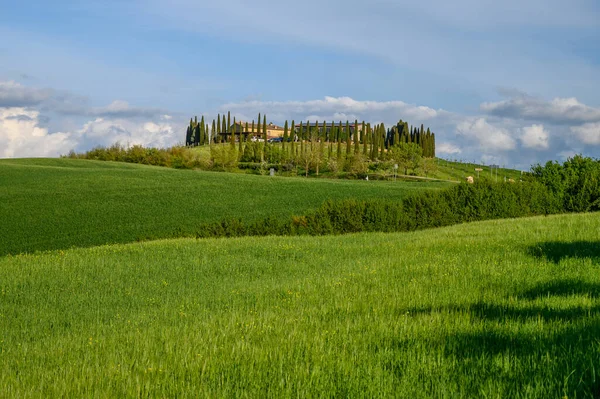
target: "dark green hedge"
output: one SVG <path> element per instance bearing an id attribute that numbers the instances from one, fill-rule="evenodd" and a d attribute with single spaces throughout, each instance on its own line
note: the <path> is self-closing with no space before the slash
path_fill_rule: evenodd
<path id="1" fill-rule="evenodd" d="M 398 232 L 445 226 L 461 223 L 491 219 L 510 218 L 558 213 L 563 210 L 554 199 L 551 190 L 538 182 L 504 183 L 479 182 L 475 184 L 461 184 L 446 190 L 419 193 L 399 202 L 377 200 L 363 201 L 353 200 L 329 201 L 313 212 L 306 215 L 283 219 L 268 218 L 247 224 L 237 219 L 199 226 L 197 237 L 222 237 L 278 235 L 312 235 L 341 234 L 361 232 Z"/>

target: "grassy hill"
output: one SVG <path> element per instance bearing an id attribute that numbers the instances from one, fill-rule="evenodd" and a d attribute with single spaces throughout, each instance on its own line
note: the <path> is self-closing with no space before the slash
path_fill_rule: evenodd
<path id="1" fill-rule="evenodd" d="M 0 257 L 0 396 L 11 397 L 199 397 L 316 397 L 529 397 L 597 397 L 600 387 L 600 283 L 599 266 L 600 217 L 583 214 L 483 222 L 403 234 L 365 234 L 323 237 L 278 237 L 204 240 L 182 239 Z M 123 190 L 145 184 L 141 176 L 156 176 L 157 170 L 102 164 L 123 176 Z M 165 173 L 163 183 L 195 178 L 203 182 L 204 175 Z M 70 174 L 65 180 L 91 184 L 86 174 Z M 93 175 L 102 178 L 101 167 L 93 166 Z M 40 161 L 44 170 L 51 168 L 47 161 Z M 35 173 L 32 165 L 22 175 Z"/>
<path id="2" fill-rule="evenodd" d="M 444 180 L 459 181 L 465 181 L 467 176 L 472 176 L 477 179 L 478 174 L 475 169 L 480 168 L 479 177 L 483 179 L 489 179 L 495 181 L 504 181 L 504 179 L 513 179 L 517 182 L 522 176 L 520 170 L 505 168 L 500 168 L 491 170 L 490 166 L 473 163 L 460 162 L 456 162 L 435 157 L 432 170 L 428 171 L 427 177 Z M 210 150 L 208 146 L 192 147 L 187 150 L 199 159 L 206 163 L 210 160 Z M 381 170 L 375 173 L 371 172 L 371 176 L 375 177 L 384 175 L 391 179 L 394 174 L 393 166 L 390 162 L 388 170 Z M 417 174 L 424 177 L 426 173 L 422 170 L 417 170 Z M 321 175 L 323 177 L 331 177 L 332 173 L 326 172 Z M 277 148 L 281 148 L 281 144 L 274 142 L 273 146 Z"/>
<path id="3" fill-rule="evenodd" d="M 507 168 L 500 168 L 492 170 L 489 166 L 472 163 L 467 163 L 455 162 L 442 159 L 436 158 L 436 170 L 429 176 L 432 177 L 448 180 L 465 181 L 467 176 L 473 176 L 476 180 L 478 173 L 475 169 L 478 168 L 483 169 L 479 174 L 479 178 L 483 178 L 501 182 L 505 179 L 513 179 L 517 182 L 521 177 L 521 171 Z"/>
<path id="4" fill-rule="evenodd" d="M 378 198 L 399 199 L 414 191 L 446 187 L 441 183 L 407 183 L 323 180 L 276 177 L 180 170 L 131 164 L 69 159 L 21 159 L 17 160 L 0 160 L 0 218 L 2 225 L 0 232 L 0 255 L 34 251 L 127 242 L 155 238 L 179 237 L 194 234 L 197 224 L 235 217 L 252 220 L 271 215 L 277 217 L 301 214 L 320 205 L 327 199 L 355 198 L 359 199 Z"/>

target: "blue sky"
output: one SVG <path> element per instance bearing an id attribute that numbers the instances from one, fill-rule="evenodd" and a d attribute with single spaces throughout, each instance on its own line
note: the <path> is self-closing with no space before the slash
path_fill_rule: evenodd
<path id="1" fill-rule="evenodd" d="M 115 142 L 165 146 L 183 141 L 184 125 L 191 115 L 213 115 L 230 109 L 240 119 L 252 118 L 261 111 L 276 123 L 285 119 L 357 119 L 390 124 L 402 119 L 432 127 L 437 134 L 438 149 L 443 157 L 500 163 L 525 169 L 532 163 L 568 157 L 578 152 L 600 158 L 600 3 L 595 0 L 558 1 L 424 0 L 417 2 L 401 0 L 265 1 L 222 0 L 217 2 L 183 0 L 21 1 L 0 0 L 0 133 L 0 157 L 51 156 Z"/>

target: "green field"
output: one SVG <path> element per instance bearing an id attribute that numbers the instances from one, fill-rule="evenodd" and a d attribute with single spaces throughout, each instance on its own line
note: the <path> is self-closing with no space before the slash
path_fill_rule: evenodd
<path id="1" fill-rule="evenodd" d="M 71 159 L 20 159 L 16 160 L 0 160 L 0 218 L 2 225 L 0 232 L 0 255 L 75 247 L 194 235 L 199 224 L 236 217 L 249 221 L 269 216 L 280 217 L 301 214 L 318 207 L 327 199 L 370 199 L 374 198 L 399 199 L 412 192 L 447 187 L 447 183 L 402 183 L 305 179 L 180 170 L 131 164 Z"/>
<path id="2" fill-rule="evenodd" d="M 569 398 L 598 397 L 600 388 L 600 219 L 596 213 L 482 222 L 402 234 L 378 233 L 323 237 L 279 237 L 199 240 L 181 239 L 0 257 L 0 397 L 379 397 L 425 398 L 436 397 Z M 165 170 L 164 181 L 183 179 Z M 106 165 L 125 176 L 127 167 Z"/>

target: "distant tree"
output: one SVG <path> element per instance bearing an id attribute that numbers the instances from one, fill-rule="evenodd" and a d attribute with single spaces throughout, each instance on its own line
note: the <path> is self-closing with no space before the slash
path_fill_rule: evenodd
<path id="1" fill-rule="evenodd" d="M 359 153 L 359 137 L 358 124 L 358 120 L 355 120 L 354 125 L 353 142 L 354 140 L 354 152 L 355 154 Z"/>
<path id="2" fill-rule="evenodd" d="M 346 121 L 345 129 L 346 147 L 346 157 L 348 157 L 350 155 L 351 151 L 351 135 L 349 121 Z"/>
<path id="3" fill-rule="evenodd" d="M 200 125 L 200 135 L 201 135 L 199 144 L 202 145 L 206 144 L 205 137 L 205 122 L 204 117 L 202 114 Z"/>
<path id="4" fill-rule="evenodd" d="M 195 146 L 199 146 L 200 142 L 200 125 L 196 123 L 194 127 L 194 140 L 193 145 Z"/>
<path id="5" fill-rule="evenodd" d="M 263 139 L 266 147 L 267 141 L 267 128 L 266 119 L 266 115 L 263 115 Z"/>
<path id="6" fill-rule="evenodd" d="M 256 137 L 260 137 L 261 135 L 262 130 L 261 129 L 261 113 L 259 113 L 258 116 L 256 131 Z"/>
<path id="7" fill-rule="evenodd" d="M 191 130 L 189 124 L 187 127 L 186 134 L 185 145 L 188 146 L 190 145 L 191 141 Z"/>
<path id="8" fill-rule="evenodd" d="M 235 149 L 235 142 L 236 124 L 236 119 L 234 116 L 233 123 L 233 128 L 229 127 L 231 137 L 230 138 L 231 147 L 234 149 Z"/>
<path id="9" fill-rule="evenodd" d="M 246 128 L 245 130 L 242 126 L 241 120 L 240 123 L 239 141 L 238 148 L 238 157 L 240 157 L 242 156 L 243 146 L 243 139 L 245 136 L 244 134 L 247 130 L 247 122 L 246 124 Z M 237 126 L 235 128 L 237 131 Z"/>
<path id="10" fill-rule="evenodd" d="M 303 157 L 304 153 L 304 147 L 303 142 L 304 138 L 303 125 L 303 121 L 301 121 L 300 124 L 299 128 L 300 146 L 300 157 Z"/>
<path id="11" fill-rule="evenodd" d="M 284 129 L 282 141 L 282 152 L 285 157 L 286 143 L 287 139 L 288 141 L 289 131 L 288 122 L 289 121 L 285 120 L 284 125 Z"/>
<path id="12" fill-rule="evenodd" d="M 292 120 L 291 125 L 291 129 L 290 136 L 291 140 L 290 149 L 290 159 L 294 159 L 295 155 L 296 155 L 295 152 L 295 122 L 296 121 Z"/>
<path id="13" fill-rule="evenodd" d="M 226 132 L 230 132 L 231 128 L 231 122 L 230 111 L 228 111 L 227 118 L 227 128 Z M 235 117 L 234 119 L 234 125 L 235 123 Z"/>
<path id="14" fill-rule="evenodd" d="M 363 153 L 364 157 L 367 157 L 368 151 L 368 141 L 367 126 L 365 123 L 365 121 L 362 121 L 362 132 L 361 132 L 363 148 Z"/>
<path id="15" fill-rule="evenodd" d="M 216 123 L 214 119 L 213 119 L 212 123 L 211 136 L 211 142 L 215 142 L 216 144 L 216 135 L 217 137 L 216 131 L 217 133 L 216 127 Z"/>
<path id="16" fill-rule="evenodd" d="M 337 151 L 336 155 L 339 161 L 341 159 L 342 153 L 341 140 L 342 142 L 342 122 L 340 119 L 339 124 L 339 125 L 336 132 L 337 136 Z"/>
<path id="17" fill-rule="evenodd" d="M 218 114 L 217 121 L 217 134 L 221 132 L 221 119 L 220 114 Z"/>
<path id="18" fill-rule="evenodd" d="M 375 125 L 370 133 L 371 135 L 371 160 L 375 162 L 378 156 L 378 149 L 379 145 L 378 138 L 378 133 L 377 133 L 379 128 L 378 125 Z"/>

